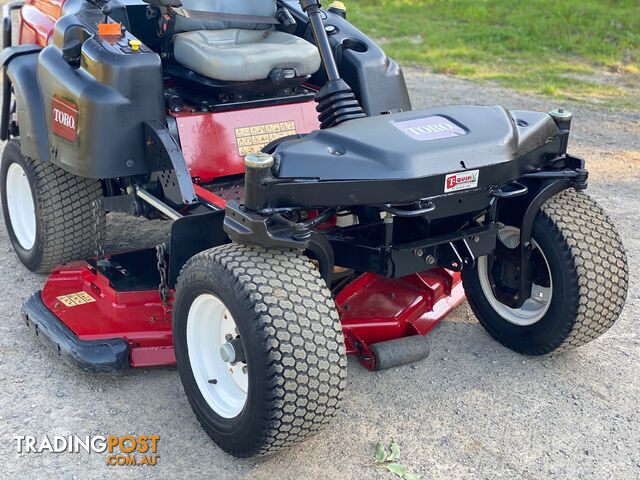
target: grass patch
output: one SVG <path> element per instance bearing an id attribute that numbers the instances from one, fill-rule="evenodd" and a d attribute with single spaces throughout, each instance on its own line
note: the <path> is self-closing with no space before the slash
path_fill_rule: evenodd
<path id="1" fill-rule="evenodd" d="M 524 92 L 583 102 L 594 102 L 609 108 L 640 108 L 640 7 L 637 0 L 530 0 L 523 2 L 508 0 L 359 0 L 347 4 L 350 21 L 377 41 L 388 54 L 404 65 L 424 66 L 434 71 L 482 81 L 494 81 L 504 86 Z"/>

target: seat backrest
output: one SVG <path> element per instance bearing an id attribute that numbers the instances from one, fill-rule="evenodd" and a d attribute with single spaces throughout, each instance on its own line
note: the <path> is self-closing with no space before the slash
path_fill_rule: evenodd
<path id="1" fill-rule="evenodd" d="M 276 0 L 181 0 L 183 9 L 190 10 L 211 12 L 274 17 L 277 9 Z M 252 24 L 202 20 L 177 16 L 175 26 L 175 33 L 198 30 L 216 30 L 234 28 L 257 30 L 266 30 L 273 27 L 269 24 Z"/>

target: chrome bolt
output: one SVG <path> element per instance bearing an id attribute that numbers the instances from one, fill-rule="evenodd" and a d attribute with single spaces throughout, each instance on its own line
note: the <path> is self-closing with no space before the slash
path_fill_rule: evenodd
<path id="1" fill-rule="evenodd" d="M 424 256 L 423 255 L 424 253 L 423 249 L 419 248 L 414 250 L 414 255 L 418 257 Z"/>
<path id="2" fill-rule="evenodd" d="M 233 335 L 229 333 L 228 333 L 226 334 L 225 335 L 225 340 L 229 341 L 233 339 Z"/>
<path id="3" fill-rule="evenodd" d="M 476 235 L 474 236 L 473 237 L 473 241 L 474 243 L 478 243 L 480 241 L 480 237 Z"/>
<path id="4" fill-rule="evenodd" d="M 425 259 L 426 264 L 431 265 L 435 263 L 435 259 L 434 256 L 430 255 L 428 255 Z"/>

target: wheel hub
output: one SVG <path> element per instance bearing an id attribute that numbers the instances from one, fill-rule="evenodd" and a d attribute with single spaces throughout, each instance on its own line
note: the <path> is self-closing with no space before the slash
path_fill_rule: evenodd
<path id="1" fill-rule="evenodd" d="M 192 303 L 187 317 L 187 346 L 192 371 L 200 392 L 211 408 L 219 415 L 225 418 L 233 418 L 242 412 L 248 396 L 248 368 L 244 358 L 244 352 L 238 329 L 232 316 L 221 300 L 213 294 L 200 294 Z"/>
<path id="2" fill-rule="evenodd" d="M 513 308 L 506 305 L 497 298 L 494 292 L 494 288 L 505 290 L 506 295 L 510 293 L 510 285 L 519 279 L 518 274 L 511 266 L 512 260 L 511 252 L 518 251 L 520 231 L 517 227 L 507 226 L 499 231 L 499 244 L 495 254 L 499 256 L 494 262 L 494 268 L 490 269 L 488 260 L 486 256 L 478 258 L 478 269 L 480 284 L 484 294 L 494 310 L 503 318 L 511 323 L 521 326 L 527 326 L 532 325 L 542 319 L 547 312 L 551 301 L 553 288 L 548 261 L 536 241 L 532 239 L 533 252 L 532 256 L 533 268 L 533 280 L 530 298 L 526 299 L 520 308 Z"/>

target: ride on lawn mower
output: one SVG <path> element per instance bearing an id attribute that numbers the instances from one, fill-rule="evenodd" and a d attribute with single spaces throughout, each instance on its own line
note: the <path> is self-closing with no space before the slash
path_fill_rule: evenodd
<path id="1" fill-rule="evenodd" d="M 373 371 L 425 358 L 429 350 L 424 335 L 465 298 L 490 335 L 507 347 L 526 355 L 542 355 L 582 346 L 610 328 L 624 305 L 628 280 L 626 258 L 619 236 L 599 206 L 584 193 L 588 179 L 583 160 L 566 153 L 572 115 L 560 109 L 547 113 L 474 106 L 452 106 L 412 111 L 401 68 L 349 22 L 340 1 L 323 10 L 318 0 L 84 0 L 29 0 L 4 6 L 0 137 L 6 141 L 0 173 L 4 219 L 15 251 L 27 269 L 51 273 L 43 289 L 24 302 L 23 319 L 56 354 L 92 373 L 176 363 L 187 397 L 201 425 L 221 448 L 236 456 L 268 454 L 298 442 L 326 425 L 337 412 L 345 387 L 347 353 Z M 106 211 L 172 220 L 170 241 L 155 248 L 105 254 Z M 19 15 L 19 42 L 11 46 L 13 12 Z"/>

